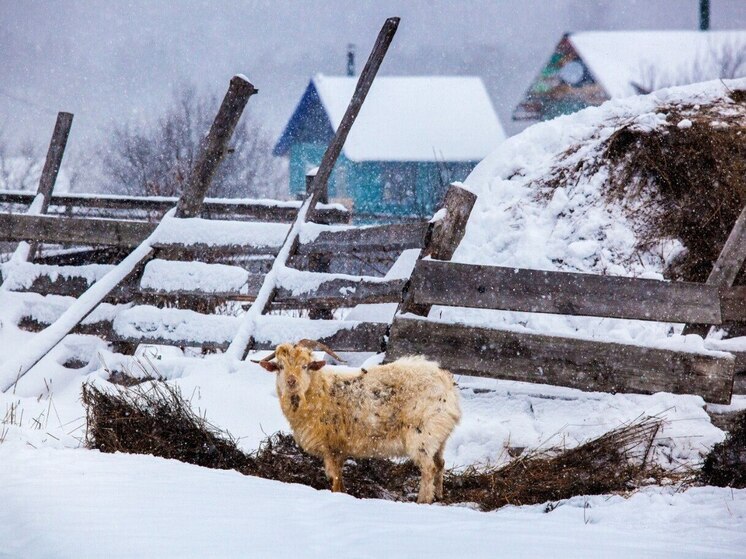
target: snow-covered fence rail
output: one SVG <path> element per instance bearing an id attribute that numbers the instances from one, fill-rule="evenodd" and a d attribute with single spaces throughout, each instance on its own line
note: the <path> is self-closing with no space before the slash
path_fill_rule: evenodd
<path id="1" fill-rule="evenodd" d="M 434 305 L 686 323 L 720 324 L 725 320 L 746 319 L 742 306 L 720 302 L 733 300 L 733 294 L 709 285 L 550 271 L 532 270 L 421 260 L 415 267 L 401 314 L 396 317 L 392 326 L 387 359 L 392 360 L 404 355 L 421 353 L 441 361 L 443 365 L 464 374 L 561 385 L 587 390 L 648 393 L 663 391 L 698 394 L 714 403 L 729 403 L 736 369 L 734 355 L 725 352 L 666 345 L 665 341 L 656 347 L 472 326 L 426 319 L 415 312 L 418 307 Z"/>
<path id="2" fill-rule="evenodd" d="M 159 219 L 178 202 L 178 197 L 144 196 L 131 196 L 91 193 L 52 194 L 47 214 L 71 217 L 95 217 L 129 219 Z M 301 201 L 283 201 L 264 199 L 235 198 L 206 198 L 201 213 L 202 217 L 210 219 L 229 219 L 282 222 L 292 222 L 301 206 Z M 348 223 L 351 218 L 351 212 L 341 205 L 323 203 L 318 205 L 318 220 L 328 223 Z M 26 191 L 0 191 L 0 207 L 11 209 L 26 207 L 33 201 L 34 194 Z"/>

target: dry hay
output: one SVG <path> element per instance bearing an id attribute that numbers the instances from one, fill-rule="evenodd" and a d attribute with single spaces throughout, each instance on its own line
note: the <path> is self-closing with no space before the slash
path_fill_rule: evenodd
<path id="1" fill-rule="evenodd" d="M 738 488 L 746 488 L 746 411 L 739 414 L 734 423 L 733 429 L 729 432 L 724 441 L 714 446 L 705 461 L 699 477 L 704 484 Z"/>
<path id="2" fill-rule="evenodd" d="M 670 264 L 665 273 L 669 278 L 700 282 L 706 280 L 741 210 L 746 204 L 746 92 L 732 91 L 729 100 L 708 104 L 659 106 L 655 113 L 665 115 L 668 125 L 650 128 L 631 118 L 615 123 L 616 129 L 596 150 L 588 151 L 589 146 L 575 145 L 561 154 L 548 180 L 541 182 L 541 197 L 547 197 L 557 187 L 574 183 L 602 172 L 606 173 L 604 193 L 608 201 L 621 202 L 636 229 L 639 251 L 646 251 L 667 239 L 679 239 L 687 249 L 686 253 Z M 690 128 L 677 126 L 684 118 L 691 122 Z"/>
<path id="3" fill-rule="evenodd" d="M 302 452 L 290 435 L 279 433 L 267 438 L 255 453 L 244 453 L 230 434 L 217 428 L 195 413 L 176 387 L 161 381 L 111 391 L 100 389 L 90 384 L 83 387 L 83 401 L 87 409 L 87 446 L 105 452 L 121 452 L 153 455 L 217 469 L 234 469 L 244 474 L 286 482 L 303 484 L 319 489 L 329 489 L 321 460 Z M 502 467 L 470 467 L 463 471 L 446 471 L 443 503 L 471 503 L 483 510 L 492 510 L 508 504 L 534 504 L 565 499 L 574 496 L 628 491 L 652 478 L 661 480 L 663 473 L 647 463 L 647 457 L 661 421 L 647 416 L 574 448 L 529 452 Z M 419 484 L 419 471 L 412 463 L 375 459 L 347 460 L 343 469 L 347 493 L 359 498 L 378 498 L 400 501 L 415 500 Z"/>

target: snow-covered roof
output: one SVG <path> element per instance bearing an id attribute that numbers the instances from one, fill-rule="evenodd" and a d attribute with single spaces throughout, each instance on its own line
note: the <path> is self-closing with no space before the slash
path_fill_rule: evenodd
<path id="1" fill-rule="evenodd" d="M 429 76 L 403 77 L 377 77 L 343 147 L 345 156 L 354 161 L 477 161 L 483 159 L 506 137 L 481 78 L 476 77 Z M 338 127 L 357 84 L 358 77 L 334 77 L 317 74 L 311 81 L 307 94 L 314 88 L 334 130 Z M 275 151 L 280 151 L 294 120 L 302 116 L 296 111 Z"/>
<path id="2" fill-rule="evenodd" d="M 606 91 L 611 98 L 628 96 L 638 93 L 632 84 L 647 85 L 654 77 L 654 83 L 648 84 L 655 88 L 672 85 L 705 81 L 720 77 L 722 57 L 719 53 L 732 52 L 746 52 L 746 30 L 733 31 L 599 31 L 571 33 L 569 40 L 595 79 Z M 746 73 L 746 64 L 741 64 L 741 75 L 725 77 L 743 77 Z"/>

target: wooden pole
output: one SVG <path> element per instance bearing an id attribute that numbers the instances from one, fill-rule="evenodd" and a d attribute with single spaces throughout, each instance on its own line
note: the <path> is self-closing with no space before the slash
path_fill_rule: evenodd
<path id="1" fill-rule="evenodd" d="M 56 122 L 37 190 L 37 194 L 42 196 L 41 204 L 36 213 L 41 214 L 45 214 L 49 206 L 52 194 L 60 168 L 70 131 L 73 119 L 73 114 L 65 112 L 59 112 L 57 116 Z M 26 261 L 32 261 L 38 247 L 37 243 L 30 243 L 28 252 L 26 256 Z"/>
<path id="2" fill-rule="evenodd" d="M 229 88 L 224 98 L 217 115 L 208 134 L 201 144 L 200 152 L 177 205 L 175 217 L 184 218 L 193 217 L 199 214 L 205 197 L 214 175 L 227 151 L 227 146 L 249 98 L 259 91 L 244 76 L 236 75 L 231 79 Z"/>
<path id="3" fill-rule="evenodd" d="M 399 23 L 399 18 L 395 17 L 386 19 L 380 31 L 373 49 L 357 84 L 355 91 L 334 137 L 325 152 L 318 170 L 313 180 L 310 193 L 302 205 L 294 222 L 270 270 L 267 274 L 256 298 L 244 316 L 238 331 L 225 353 L 239 360 L 245 359 L 253 344 L 253 334 L 258 318 L 269 309 L 277 291 L 277 277 L 280 270 L 286 266 L 289 258 L 297 249 L 301 226 L 309 219 L 316 205 L 325 194 L 329 177 L 351 128 L 359 112 L 396 31 Z"/>
<path id="4" fill-rule="evenodd" d="M 735 280 L 743 266 L 746 259 L 746 206 L 744 206 L 731 231 L 715 264 L 705 284 L 723 288 L 729 288 L 734 285 Z M 705 338 L 711 326 L 700 324 L 686 324 L 682 334 L 697 334 Z"/>
<path id="5" fill-rule="evenodd" d="M 343 147 L 350 130 L 360 110 L 389 47 L 400 22 L 400 18 L 393 17 L 387 19 L 381 29 L 376 40 L 374 47 L 358 80 L 355 91 L 332 141 L 325 152 L 314 179 L 311 191 L 311 201 L 308 219 L 312 218 L 316 205 L 325 189 L 334 166 Z"/>

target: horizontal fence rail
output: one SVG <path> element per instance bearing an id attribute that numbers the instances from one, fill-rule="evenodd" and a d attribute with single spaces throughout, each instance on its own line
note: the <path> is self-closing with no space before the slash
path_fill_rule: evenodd
<path id="1" fill-rule="evenodd" d="M 91 210 L 112 210 L 118 213 L 137 212 L 151 213 L 160 217 L 177 204 L 178 197 L 144 196 L 121 196 L 105 194 L 95 194 L 70 193 L 66 194 L 52 194 L 50 202 L 49 214 L 62 213 L 70 215 Z M 244 218 L 259 221 L 293 222 L 301 204 L 301 201 L 287 201 L 244 199 L 205 198 L 201 214 L 208 218 L 219 218 L 223 217 Z M 338 204 L 319 204 L 317 214 L 319 220 L 328 223 L 348 223 L 351 219 L 351 213 Z M 0 205 L 30 205 L 35 195 L 25 191 L 0 191 Z"/>
<path id="2" fill-rule="evenodd" d="M 721 324 L 723 320 L 721 313 L 720 294 L 716 287 L 703 284 L 566 272 L 472 265 L 431 260 L 423 260 L 417 263 L 411 282 L 409 296 L 415 298 L 418 304 L 422 304 L 570 315 L 603 317 L 679 323 Z M 729 307 L 727 316 L 732 319 L 743 306 L 743 301 L 729 294 Z"/>
<path id="3" fill-rule="evenodd" d="M 387 360 L 414 354 L 424 354 L 455 373 L 486 377 L 566 386 L 588 391 L 653 393 L 662 391 L 700 395 L 712 403 L 730 403 L 734 374 L 734 357 L 728 354 L 718 356 L 690 353 L 625 344 L 501 330 L 435 322 L 419 319 L 397 317 L 391 330 Z"/>

